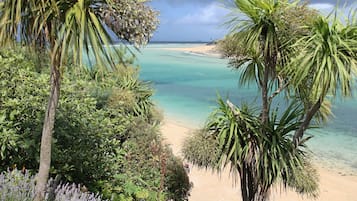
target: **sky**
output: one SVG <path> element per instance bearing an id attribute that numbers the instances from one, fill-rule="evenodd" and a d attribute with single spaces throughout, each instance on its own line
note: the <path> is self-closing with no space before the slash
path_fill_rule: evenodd
<path id="1" fill-rule="evenodd" d="M 153 0 L 149 3 L 154 9 L 160 12 L 160 24 L 158 29 L 155 33 L 151 41 L 197 41 L 206 42 L 222 38 L 227 32 L 227 27 L 223 25 L 228 19 L 227 15 L 230 11 L 223 5 L 222 0 Z M 335 7 L 337 0 L 310 0 L 310 6 L 321 11 L 321 12 L 326 13 L 330 12 Z M 345 1 L 348 8 L 356 0 L 339 0 L 343 5 Z"/>

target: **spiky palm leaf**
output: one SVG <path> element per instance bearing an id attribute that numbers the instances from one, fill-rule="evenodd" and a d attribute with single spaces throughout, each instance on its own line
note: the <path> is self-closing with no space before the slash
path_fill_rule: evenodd
<path id="1" fill-rule="evenodd" d="M 283 113 L 279 115 L 278 109 L 272 112 L 269 123 L 263 127 L 265 131 L 267 131 L 263 137 L 260 150 L 258 163 L 257 167 L 258 169 L 257 173 L 262 185 L 262 192 L 268 192 L 271 186 L 277 183 L 283 183 L 285 187 L 288 186 L 295 189 L 299 189 L 299 193 L 315 196 L 318 188 L 316 175 L 310 173 L 313 171 L 305 171 L 309 163 L 309 155 L 306 151 L 305 145 L 303 142 L 307 141 L 309 137 L 305 139 L 296 148 L 292 140 L 293 132 L 298 129 L 301 124 L 301 118 L 304 114 L 304 110 L 302 106 L 296 102 L 294 102 L 285 109 Z M 308 186 L 301 185 L 301 183 L 294 183 L 290 181 L 296 181 L 304 175 L 310 175 L 311 177 L 306 180 L 307 184 L 312 184 Z"/>
<path id="2" fill-rule="evenodd" d="M 145 5 L 145 1 L 123 1 L 101 0 L 80 0 L 76 1 L 60 0 L 41 1 L 7 0 L 2 3 L 0 15 L 0 40 L 2 44 L 18 40 L 23 43 L 33 45 L 39 45 L 35 43 L 41 42 L 43 47 L 49 47 L 51 50 L 51 55 L 58 51 L 61 56 L 61 62 L 65 63 L 70 55 L 73 58 L 72 62 L 81 66 L 83 63 L 83 55 L 93 56 L 96 59 L 90 61 L 95 61 L 99 66 L 113 68 L 115 67 L 114 63 L 118 61 L 122 56 L 120 50 L 110 51 L 108 47 L 113 43 L 113 38 L 110 37 L 111 30 L 117 37 L 137 45 L 146 44 L 157 26 L 158 22 L 156 18 L 157 13 Z M 129 14 L 122 10 L 129 9 L 136 9 L 135 14 Z"/>
<path id="3" fill-rule="evenodd" d="M 259 142 L 257 134 L 259 129 L 259 118 L 251 114 L 250 108 L 244 107 L 240 110 L 232 105 L 227 104 L 220 98 L 218 98 L 218 104 L 219 108 L 214 112 L 212 114 L 207 123 L 206 128 L 208 133 L 216 138 L 219 148 L 221 154 L 219 159 L 218 166 L 219 168 L 223 163 L 223 166 L 231 165 L 233 172 L 241 169 L 245 160 L 254 160 L 252 157 L 254 156 L 256 146 Z"/>
<path id="4" fill-rule="evenodd" d="M 324 120 L 330 113 L 329 103 L 326 99 L 327 94 L 335 96 L 340 93 L 343 96 L 351 96 L 357 70 L 357 26 L 353 22 L 342 23 L 338 18 L 336 14 L 332 20 L 319 16 L 311 26 L 311 33 L 300 39 L 294 46 L 298 47 L 299 51 L 297 56 L 290 60 L 290 67 L 285 69 L 285 74 L 290 78 L 289 82 L 295 91 L 296 96 L 305 103 L 306 113 L 303 123 L 295 133 L 294 140 L 297 144 L 304 134 L 304 132 L 314 117 L 318 120 Z"/>
<path id="5" fill-rule="evenodd" d="M 276 81 L 276 75 L 280 75 L 283 68 L 285 68 L 290 58 L 296 54 L 295 49 L 292 45 L 302 36 L 309 32 L 307 25 L 311 24 L 318 14 L 316 11 L 309 8 L 304 4 L 299 4 L 299 1 L 288 1 L 266 0 L 262 1 L 252 0 L 235 0 L 231 15 L 231 19 L 225 24 L 231 28 L 231 33 L 222 40 L 219 44 L 221 53 L 230 59 L 230 65 L 235 68 L 240 69 L 242 73 L 240 79 L 241 84 L 247 84 L 253 81 L 261 88 L 265 68 L 270 68 L 269 71 L 271 81 L 271 85 L 279 86 L 273 81 Z M 267 66 L 271 62 L 271 67 Z"/>
<path id="6" fill-rule="evenodd" d="M 289 5 L 286 1 L 264 0 L 260 1 L 254 0 L 234 0 L 235 7 L 232 10 L 232 19 L 225 24 L 231 27 L 232 34 L 229 39 L 233 39 L 235 44 L 243 47 L 241 52 L 233 52 L 238 56 L 234 58 L 236 61 L 232 63 L 237 69 L 248 64 L 251 67 L 256 67 L 256 65 L 250 65 L 251 63 L 258 64 L 268 70 L 273 79 L 276 71 L 278 56 L 283 56 L 280 50 L 281 42 L 278 35 L 278 28 L 280 20 L 275 16 Z M 252 77 L 259 76 L 259 86 L 263 85 L 261 82 L 263 79 L 263 73 L 258 73 L 250 70 L 251 74 L 243 73 L 247 76 Z M 244 80 L 244 76 L 240 79 Z M 243 72 L 250 72 L 246 70 Z M 248 81 L 252 79 L 245 79 Z"/>
<path id="7" fill-rule="evenodd" d="M 300 54 L 291 61 L 292 68 L 287 69 L 292 78 L 292 82 L 300 91 L 303 86 L 306 90 L 306 83 L 308 86 L 310 95 L 309 97 L 315 101 L 321 97 L 324 97 L 328 94 L 336 95 L 339 91 L 343 96 L 351 96 L 352 88 L 357 71 L 357 26 L 350 24 L 345 25 L 336 18 L 333 19 L 331 23 L 327 18 L 319 17 L 312 26 L 312 33 L 301 39 L 296 45 L 300 47 Z"/>

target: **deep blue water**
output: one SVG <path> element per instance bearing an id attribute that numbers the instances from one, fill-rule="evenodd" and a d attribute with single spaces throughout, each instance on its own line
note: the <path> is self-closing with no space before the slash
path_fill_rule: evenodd
<path id="1" fill-rule="evenodd" d="M 215 107 L 216 93 L 220 93 L 222 97 L 227 97 L 238 105 L 243 102 L 251 104 L 259 104 L 259 90 L 253 85 L 246 87 L 238 86 L 239 73 L 232 69 L 228 68 L 226 60 L 184 52 L 162 49 L 170 47 L 183 47 L 192 46 L 192 44 L 152 44 L 142 50 L 142 53 L 138 55 L 138 63 L 141 67 L 141 78 L 147 81 L 151 81 L 156 91 L 154 99 L 157 103 L 164 111 L 165 116 L 176 119 L 190 125 L 201 126 L 210 113 Z M 314 155 L 332 167 L 340 166 L 343 168 L 353 168 L 357 170 L 357 99 L 351 99 L 343 100 L 338 97 L 333 103 L 333 111 L 334 115 L 329 122 L 320 129 L 315 129 L 308 132 L 316 136 L 309 143 Z"/>

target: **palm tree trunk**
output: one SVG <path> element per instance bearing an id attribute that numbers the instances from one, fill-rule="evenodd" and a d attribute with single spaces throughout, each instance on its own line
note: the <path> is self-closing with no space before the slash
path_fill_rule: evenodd
<path id="1" fill-rule="evenodd" d="M 240 172 L 241 190 L 242 196 L 242 200 L 245 201 L 249 201 L 248 191 L 247 184 L 247 171 L 245 165 L 243 164 L 242 170 Z"/>
<path id="2" fill-rule="evenodd" d="M 240 178 L 241 184 L 242 201 L 255 201 L 255 199 L 257 192 L 257 182 L 254 180 L 256 179 L 253 174 L 253 169 L 252 164 L 244 163 L 242 166 L 242 171 L 241 169 L 240 174 L 241 180 Z"/>
<path id="3" fill-rule="evenodd" d="M 298 130 L 297 129 L 294 135 L 293 140 L 295 146 L 298 146 L 300 140 L 303 136 L 305 131 L 308 127 L 312 119 L 316 113 L 317 113 L 321 106 L 323 101 L 323 99 L 321 96 L 318 101 L 313 105 L 307 113 L 303 122 L 300 126 Z"/>
<path id="4" fill-rule="evenodd" d="M 60 93 L 60 78 L 61 78 L 59 69 L 60 65 L 60 61 L 58 53 L 52 58 L 51 69 L 51 75 L 50 80 L 51 84 L 50 95 L 48 102 L 47 110 L 45 116 L 42 133 L 40 155 L 40 163 L 39 172 L 36 179 L 36 194 L 35 201 L 43 201 L 46 189 L 46 185 L 48 180 L 51 161 L 51 155 L 52 135 L 54 126 L 56 110 L 58 105 Z"/>
<path id="5" fill-rule="evenodd" d="M 268 65 L 266 65 L 264 70 L 264 74 L 262 86 L 262 106 L 262 113 L 261 120 L 263 125 L 267 123 L 268 122 L 269 112 L 268 94 L 268 90 L 269 72 Z"/>
<path id="6" fill-rule="evenodd" d="M 247 167 L 248 171 L 247 172 L 247 177 L 249 193 L 249 200 L 251 201 L 255 201 L 256 195 L 257 195 L 258 185 L 256 180 L 257 180 L 256 176 L 254 174 L 255 168 L 254 164 L 249 164 Z"/>
<path id="7" fill-rule="evenodd" d="M 270 103 L 268 95 L 269 91 L 268 87 L 269 79 L 269 75 L 271 75 L 275 73 L 275 71 L 277 63 L 278 51 L 276 42 L 268 39 L 270 34 L 274 34 L 276 33 L 269 33 L 267 32 L 271 32 L 272 27 L 268 27 L 271 25 L 268 25 L 263 27 L 263 29 L 261 33 L 261 51 L 263 52 L 264 62 L 264 69 L 263 80 L 261 84 L 262 92 L 262 107 L 263 105 L 261 120 L 263 125 L 267 123 L 269 119 L 269 117 Z M 266 47 L 266 43 L 268 43 L 268 46 Z"/>

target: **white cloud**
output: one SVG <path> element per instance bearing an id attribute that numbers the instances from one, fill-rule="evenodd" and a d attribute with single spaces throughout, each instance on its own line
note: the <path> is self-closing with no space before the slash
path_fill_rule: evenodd
<path id="1" fill-rule="evenodd" d="M 345 17 L 350 17 L 352 16 L 348 16 L 351 10 L 352 11 L 357 11 L 357 4 L 353 4 L 339 5 L 340 6 L 336 7 L 336 5 L 329 3 L 313 3 L 315 4 L 310 4 L 309 7 L 320 11 L 323 15 L 327 15 L 334 11 L 337 7 L 338 13 L 342 19 L 340 20 L 344 20 Z"/>
<path id="2" fill-rule="evenodd" d="M 224 17 L 228 12 L 228 10 L 224 8 L 224 7 L 217 3 L 212 3 L 199 9 L 194 13 L 190 13 L 184 16 L 180 19 L 175 22 L 178 24 L 207 24 L 205 25 L 212 24 L 220 24 L 224 22 Z"/>
<path id="3" fill-rule="evenodd" d="M 214 0 L 153 0 L 159 2 L 164 2 L 175 6 L 185 4 L 205 4 L 210 3 L 216 1 Z"/>
<path id="4" fill-rule="evenodd" d="M 311 8 L 323 11 L 332 11 L 330 10 L 334 9 L 335 5 L 328 3 L 312 3 L 314 4 L 310 4 L 309 7 L 311 7 Z"/>

